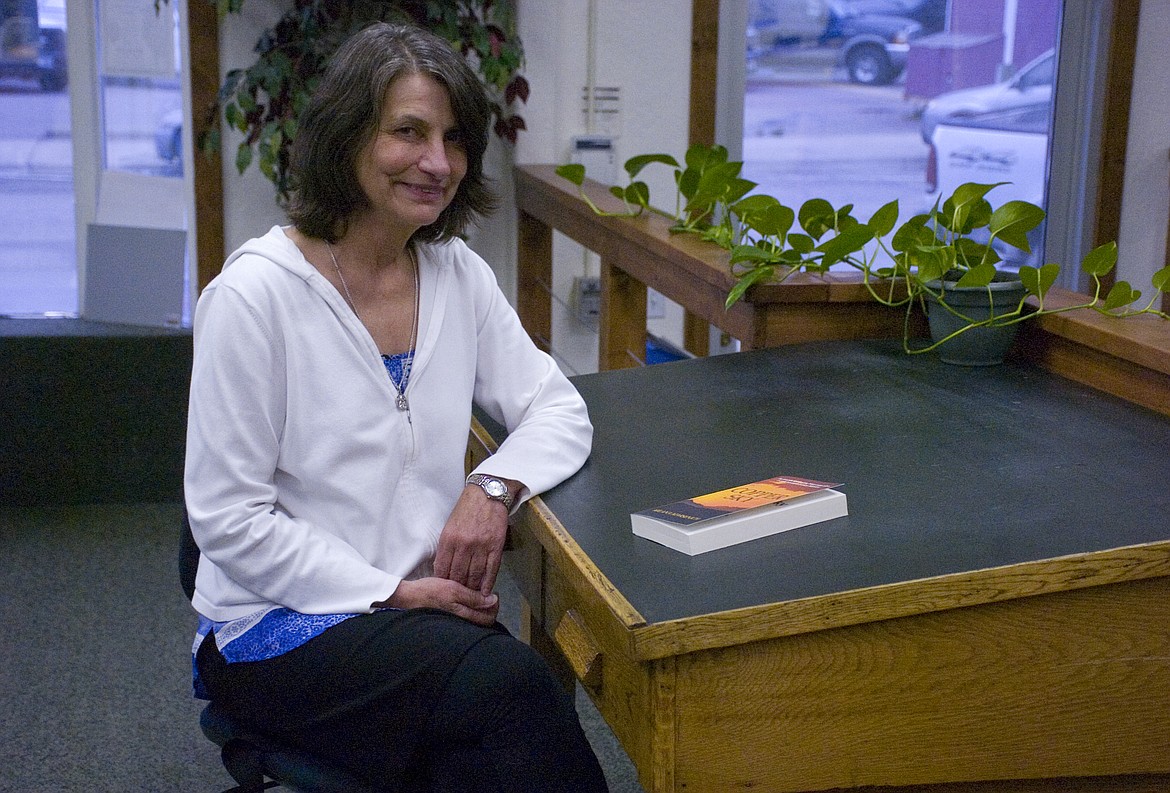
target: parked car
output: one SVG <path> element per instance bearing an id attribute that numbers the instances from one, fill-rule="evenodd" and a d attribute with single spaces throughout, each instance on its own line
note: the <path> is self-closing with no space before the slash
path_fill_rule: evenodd
<path id="1" fill-rule="evenodd" d="M 824 39 L 827 44 L 840 46 L 842 62 L 851 82 L 867 85 L 886 85 L 897 79 L 905 68 L 911 40 L 925 33 L 921 24 L 907 17 L 890 14 L 868 12 L 858 0 L 835 0 L 830 6 L 830 20 Z"/>
<path id="2" fill-rule="evenodd" d="M 828 0 L 749 0 L 746 38 L 749 61 L 754 57 L 778 48 L 805 45 L 819 41 L 827 28 L 829 9 Z"/>
<path id="3" fill-rule="evenodd" d="M 68 79 L 63 7 L 60 14 L 45 12 L 36 17 L 12 13 L 0 20 L 0 77 L 11 77 L 37 81 L 44 91 L 60 91 L 66 87 Z"/>
<path id="4" fill-rule="evenodd" d="M 873 15 L 895 16 L 911 19 L 922 25 L 924 35 L 942 31 L 946 25 L 947 0 L 852 0 L 850 4 L 852 12 L 859 15 Z"/>
<path id="5" fill-rule="evenodd" d="M 747 53 L 749 69 L 762 57 L 790 54 L 813 55 L 822 53 L 844 67 L 850 81 L 868 85 L 888 84 L 898 78 L 904 69 L 911 39 L 940 28 L 945 12 L 946 0 L 755 0 L 749 10 Z M 919 21 L 919 17 L 929 22 L 929 26 Z"/>
<path id="6" fill-rule="evenodd" d="M 921 134 L 925 142 L 931 142 L 935 126 L 944 120 L 951 120 L 963 117 L 979 117 L 984 114 L 1019 107 L 1051 104 L 1056 68 L 1055 50 L 1051 49 L 1034 59 L 1008 80 L 989 85 L 957 90 L 942 94 L 926 104 L 921 121 Z"/>
<path id="7" fill-rule="evenodd" d="M 927 208 L 932 207 L 937 199 L 947 197 L 960 185 L 967 182 L 990 184 L 1004 182 L 988 196 L 996 207 L 1010 200 L 1024 200 L 1042 207 L 1046 205 L 1050 135 L 1052 120 L 1052 103 L 1046 100 L 1018 106 L 945 118 L 934 126 L 927 168 Z M 1030 237 L 1034 253 L 1027 255 L 1010 246 L 997 249 L 1008 265 L 1037 264 L 1039 257 L 1037 246 L 1042 242 L 1044 229 L 1043 223 Z"/>

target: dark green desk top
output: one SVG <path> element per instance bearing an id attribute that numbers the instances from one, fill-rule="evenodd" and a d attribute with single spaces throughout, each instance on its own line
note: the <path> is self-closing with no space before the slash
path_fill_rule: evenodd
<path id="1" fill-rule="evenodd" d="M 573 381 L 588 402 L 595 429 L 593 453 L 580 472 L 542 498 L 595 564 L 649 623 L 880 585 L 1170 539 L 1170 419 L 1033 367 L 1013 365 L 971 369 L 944 364 L 929 356 L 906 356 L 895 341 L 807 344 L 580 376 Z M 850 516 L 692 557 L 632 535 L 628 515 L 639 509 L 779 474 L 842 482 L 849 499 Z"/>

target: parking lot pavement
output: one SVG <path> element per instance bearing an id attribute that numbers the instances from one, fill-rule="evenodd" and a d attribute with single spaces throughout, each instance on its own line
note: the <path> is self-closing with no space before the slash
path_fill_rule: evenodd
<path id="1" fill-rule="evenodd" d="M 25 178 L 30 177 L 49 179 L 72 179 L 72 140 L 68 137 L 49 137 L 45 138 L 0 138 L 0 178 L 7 177 Z"/>
<path id="2" fill-rule="evenodd" d="M 73 145 L 71 137 L 50 135 L 37 138 L 0 138 L 0 178 L 72 180 Z M 155 149 L 153 139 L 142 136 L 124 136 L 108 141 L 108 168 L 126 170 L 144 174 L 175 176 L 180 174 L 177 164 L 161 162 Z"/>
<path id="3" fill-rule="evenodd" d="M 812 197 L 824 198 L 837 207 L 849 203 L 855 204 L 855 216 L 865 220 L 887 202 L 898 198 L 903 217 L 923 209 L 928 148 L 919 133 L 918 106 L 905 98 L 902 86 L 869 87 L 837 82 L 752 80 L 745 94 L 743 151 L 744 177 L 760 184 L 757 191 L 773 195 L 794 208 Z"/>

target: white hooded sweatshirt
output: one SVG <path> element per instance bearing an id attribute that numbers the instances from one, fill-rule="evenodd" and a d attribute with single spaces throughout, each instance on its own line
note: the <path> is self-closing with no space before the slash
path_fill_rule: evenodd
<path id="1" fill-rule="evenodd" d="M 416 247 L 420 278 L 419 329 L 408 387 L 409 413 L 395 409 L 396 392 L 372 338 L 337 290 L 311 265 L 279 226 L 239 248 L 200 296 L 194 321 L 194 354 L 186 451 L 185 496 L 194 535 L 202 553 L 193 603 L 198 612 L 214 621 L 232 620 L 277 605 L 308 614 L 361 613 L 392 594 L 401 580 L 429 575 L 440 532 L 464 485 L 464 463 L 473 401 L 510 431 L 497 453 L 476 470 L 525 483 L 522 499 L 554 486 L 578 470 L 589 454 L 592 431 L 584 401 L 548 355 L 537 350 L 499 289 L 488 265 L 461 241 Z"/>

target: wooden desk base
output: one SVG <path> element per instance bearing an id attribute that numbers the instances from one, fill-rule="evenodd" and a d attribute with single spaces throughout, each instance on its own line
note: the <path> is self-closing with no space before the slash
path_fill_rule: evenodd
<path id="1" fill-rule="evenodd" d="M 1170 579 L 1153 579 L 885 621 L 643 661 L 630 657 L 630 638 L 589 586 L 567 580 L 522 526 L 508 561 L 530 601 L 528 639 L 572 685 L 574 663 L 555 636 L 568 613 L 582 621 L 601 659 L 600 683 L 585 688 L 631 757 L 647 791 L 719 791 L 913 790 L 919 793 L 995 793 L 1047 791 L 1126 791 L 1133 793 L 1170 790 L 1170 722 L 1166 714 L 1170 696 Z"/>

